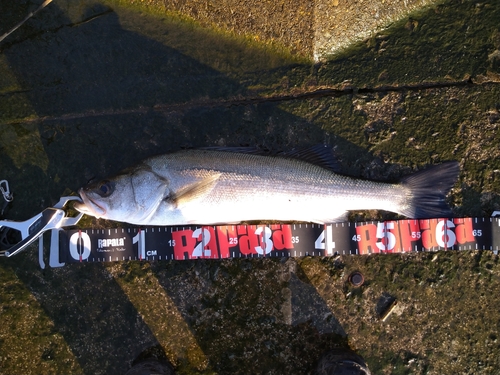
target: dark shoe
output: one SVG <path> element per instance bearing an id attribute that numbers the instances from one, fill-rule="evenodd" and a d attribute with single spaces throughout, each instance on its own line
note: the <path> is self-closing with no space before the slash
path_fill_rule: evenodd
<path id="1" fill-rule="evenodd" d="M 316 375 L 371 375 L 371 374 L 363 358 L 348 349 L 336 349 L 326 352 L 320 359 L 316 368 Z"/>
<path id="2" fill-rule="evenodd" d="M 128 371 L 127 371 L 125 375 L 175 375 L 175 372 L 171 365 L 168 362 L 154 358 L 150 358 L 138 362 Z"/>

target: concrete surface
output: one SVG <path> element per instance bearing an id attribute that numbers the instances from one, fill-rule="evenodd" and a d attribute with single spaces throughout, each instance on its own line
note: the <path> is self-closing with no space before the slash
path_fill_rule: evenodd
<path id="1" fill-rule="evenodd" d="M 449 159 L 460 161 L 461 177 L 448 198 L 457 216 L 487 216 L 500 207 L 500 141 L 497 128 L 500 123 L 500 4 L 496 1 L 445 1 L 402 18 L 379 33 L 351 45 L 327 61 L 317 63 L 290 52 L 287 45 L 262 43 L 248 36 L 241 38 L 224 30 L 205 28 L 195 21 L 150 5 L 120 1 L 55 1 L 0 43 L 0 179 L 7 179 L 15 196 L 4 217 L 24 221 L 92 179 L 105 177 L 148 156 L 182 148 L 221 145 L 260 146 L 274 152 L 326 142 L 335 150 L 345 174 L 392 181 L 414 170 Z M 0 259 L 0 374 L 124 374 L 135 360 L 149 355 L 168 359 L 180 374 L 256 374 L 310 373 L 323 350 L 349 346 L 363 356 L 375 374 L 495 374 L 499 367 L 498 325 L 500 268 L 497 255 L 487 251 L 471 251 L 352 257 L 170 262 L 87 264 L 40 270 L 35 246 L 13 259 Z M 0 3 L 1 35 L 42 2 Z M 379 321 L 377 306 L 391 295 L 399 302 L 388 321 Z M 346 281 L 353 270 L 360 270 L 368 281 L 361 289 L 352 289 Z M 392 218 L 389 213 L 355 212 L 350 220 Z M 86 218 L 80 225 L 99 228 L 120 225 Z M 305 2 L 296 10 L 313 8 Z"/>

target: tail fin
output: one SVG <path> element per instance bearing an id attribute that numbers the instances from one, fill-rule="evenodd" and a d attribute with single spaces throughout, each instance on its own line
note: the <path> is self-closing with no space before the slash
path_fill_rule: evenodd
<path id="1" fill-rule="evenodd" d="M 400 183 L 410 190 L 409 202 L 405 203 L 405 208 L 400 213 L 410 218 L 421 218 L 450 217 L 452 213 L 445 200 L 446 196 L 456 182 L 459 172 L 459 164 L 455 161 L 443 163 L 403 178 Z"/>

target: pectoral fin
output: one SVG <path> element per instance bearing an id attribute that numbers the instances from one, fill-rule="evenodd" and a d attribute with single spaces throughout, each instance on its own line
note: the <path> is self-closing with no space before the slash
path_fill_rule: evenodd
<path id="1" fill-rule="evenodd" d="M 193 201 L 209 194 L 215 186 L 217 182 L 221 175 L 222 174 L 218 173 L 186 186 L 180 189 L 176 192 L 171 194 L 164 199 L 170 203 L 178 207 Z"/>

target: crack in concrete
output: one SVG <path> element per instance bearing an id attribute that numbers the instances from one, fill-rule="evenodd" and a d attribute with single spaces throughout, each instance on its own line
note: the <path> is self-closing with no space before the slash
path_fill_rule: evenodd
<path id="1" fill-rule="evenodd" d="M 159 104 L 152 107 L 145 107 L 141 106 L 136 108 L 116 110 L 112 109 L 96 111 L 89 111 L 78 113 L 71 113 L 54 116 L 42 116 L 34 118 L 22 119 L 2 123 L 5 124 L 16 124 L 40 122 L 63 121 L 85 118 L 132 114 L 138 114 L 150 112 L 177 112 L 195 109 L 241 106 L 279 102 L 283 102 L 333 97 L 334 98 L 366 94 L 390 92 L 415 92 L 443 88 L 483 86 L 489 84 L 500 84 L 500 82 L 492 80 L 480 80 L 476 82 L 470 77 L 460 81 L 434 82 L 426 82 L 414 84 L 399 85 L 393 86 L 387 85 L 372 87 L 365 87 L 361 88 L 349 86 L 340 89 L 336 88 L 321 88 L 314 90 L 288 94 L 240 98 L 206 100 L 193 100 L 189 102 L 172 104 Z M 19 93 L 19 91 L 1 94 L 0 96 Z"/>
<path id="2" fill-rule="evenodd" d="M 6 42 L 2 48 L 0 48 L 0 52 L 4 52 L 8 50 L 12 47 L 23 43 L 26 41 L 34 39 L 38 37 L 47 33 L 56 33 L 60 30 L 67 27 L 76 27 L 81 25 L 92 21 L 103 16 L 113 12 L 114 11 L 110 8 L 100 13 L 96 14 L 88 17 L 80 21 L 72 23 L 64 24 L 54 28 L 41 30 L 37 32 L 27 36 L 20 40 L 10 42 Z M 12 33 L 19 27 L 27 21 L 32 16 L 38 12 L 38 9 L 36 12 L 30 13 L 30 16 L 26 18 L 13 29 L 7 33 L 0 37 L 0 42 Z"/>

